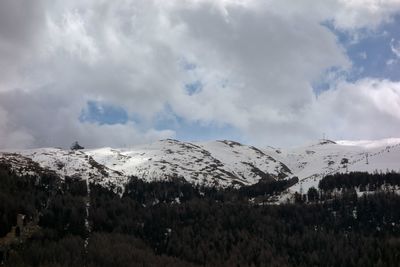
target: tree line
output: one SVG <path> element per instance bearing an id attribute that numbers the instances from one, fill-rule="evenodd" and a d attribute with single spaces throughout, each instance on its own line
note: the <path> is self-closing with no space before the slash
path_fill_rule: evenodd
<path id="1" fill-rule="evenodd" d="M 400 186 L 400 174 L 395 172 L 377 173 L 369 174 L 365 172 L 351 172 L 349 173 L 344 173 L 329 175 L 325 177 L 320 181 L 318 186 L 320 190 L 327 191 L 331 191 L 335 189 L 349 189 L 358 188 L 361 192 L 368 191 L 374 191 L 378 189 L 382 188 L 382 186 L 387 186 L 391 188 L 395 186 Z"/>
<path id="2" fill-rule="evenodd" d="M 390 191 L 359 197 L 351 193 L 326 201 L 317 201 L 309 203 L 289 203 L 278 205 L 265 205 L 249 202 L 252 197 L 276 194 L 279 190 L 283 190 L 289 185 L 260 183 L 247 188 L 237 189 L 232 188 L 224 189 L 195 186 L 178 179 L 147 183 L 132 176 L 122 196 L 96 184 L 90 184 L 90 204 L 89 221 L 92 230 L 90 235 L 84 226 L 86 186 L 80 179 L 67 179 L 62 183 L 57 183 L 56 177 L 43 177 L 39 179 L 18 176 L 4 169 L 0 174 L 0 201 L 0 214 L 1 218 L 11 218 L 2 222 L 2 237 L 15 223 L 14 218 L 18 213 L 31 214 L 40 213 L 39 230 L 28 241 L 8 249 L 6 258 L 1 259 L 4 266 L 236 266 L 397 266 L 400 259 L 400 197 Z M 85 248 L 84 242 L 89 236 L 89 242 Z"/>

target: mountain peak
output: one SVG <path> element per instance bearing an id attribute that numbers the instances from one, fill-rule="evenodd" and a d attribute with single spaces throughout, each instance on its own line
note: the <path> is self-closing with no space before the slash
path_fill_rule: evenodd
<path id="1" fill-rule="evenodd" d="M 328 139 L 321 139 L 318 143 L 318 145 L 322 145 L 333 144 L 337 144 L 336 142 Z"/>
<path id="2" fill-rule="evenodd" d="M 400 139 L 389 139 L 374 141 L 335 141 L 324 139 L 311 145 L 290 149 L 261 149 L 229 140 L 221 140 L 209 142 L 185 142 L 173 139 L 165 139 L 154 143 L 128 148 L 110 148 L 88 149 L 75 151 L 51 148 L 6 151 L 0 152 L 0 161 L 11 165 L 16 172 L 32 175 L 39 167 L 57 174 L 61 177 L 72 176 L 88 179 L 92 182 L 121 190 L 132 175 L 144 180 L 149 181 L 179 177 L 191 183 L 212 186 L 219 186 L 223 187 L 255 184 L 265 177 L 272 177 L 272 179 L 288 179 L 294 176 L 299 177 L 299 182 L 291 187 L 289 193 L 307 189 L 312 186 L 317 187 L 320 179 L 329 174 L 350 171 L 368 171 L 366 172 L 400 170 Z M 43 172 L 38 171 L 37 175 Z"/>

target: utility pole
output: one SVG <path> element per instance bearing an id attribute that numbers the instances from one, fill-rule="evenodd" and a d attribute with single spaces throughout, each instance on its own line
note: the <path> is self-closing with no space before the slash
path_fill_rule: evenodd
<path id="1" fill-rule="evenodd" d="M 366 164 L 369 164 L 368 159 L 368 153 L 369 152 L 365 153 L 366 157 Z"/>

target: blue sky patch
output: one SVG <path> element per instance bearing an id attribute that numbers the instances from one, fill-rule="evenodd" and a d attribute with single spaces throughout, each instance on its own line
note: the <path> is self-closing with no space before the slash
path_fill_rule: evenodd
<path id="1" fill-rule="evenodd" d="M 86 106 L 81 112 L 79 119 L 82 122 L 87 122 L 103 124 L 125 124 L 128 120 L 128 115 L 126 111 L 121 107 L 113 105 L 95 101 L 88 101 Z"/>
<path id="2" fill-rule="evenodd" d="M 373 31 L 362 29 L 357 32 L 358 38 L 354 39 L 354 33 L 336 30 L 328 24 L 327 27 L 333 31 L 337 36 L 340 42 L 344 47 L 348 56 L 352 62 L 353 66 L 353 69 L 346 79 L 353 81 L 366 77 L 381 79 L 388 79 L 394 81 L 400 81 L 400 73 L 399 69 L 400 65 L 399 57 L 392 51 L 392 45 L 400 41 L 400 16 L 395 16 L 391 22 L 382 25 Z"/>
<path id="3" fill-rule="evenodd" d="M 180 63 L 183 70 L 188 71 L 192 71 L 196 69 L 197 67 L 198 66 L 194 63 L 188 61 L 188 60 L 184 58 L 180 60 Z"/>
<path id="4" fill-rule="evenodd" d="M 322 74 L 320 79 L 313 82 L 312 85 L 314 92 L 317 96 L 324 91 L 331 89 L 332 83 L 334 80 L 338 79 L 347 75 L 346 71 L 340 68 L 336 67 L 332 67 L 328 69 Z"/>
<path id="5" fill-rule="evenodd" d="M 187 84 L 185 84 L 185 89 L 188 94 L 191 95 L 198 93 L 202 90 L 203 86 L 201 82 L 202 81 L 197 80 L 197 81 Z"/>
<path id="6" fill-rule="evenodd" d="M 395 16 L 391 22 L 382 25 L 373 31 L 366 29 L 361 29 L 356 32 L 342 31 L 336 29 L 330 21 L 322 24 L 330 29 L 337 37 L 339 42 L 345 50 L 348 57 L 352 63 L 352 67 L 348 72 L 335 66 L 324 71 L 319 80 L 314 81 L 312 85 L 314 92 L 317 96 L 322 92 L 330 89 L 332 85 L 334 86 L 336 80 L 342 79 L 351 82 L 364 78 L 388 79 L 392 81 L 400 81 L 400 56 L 393 50 L 398 47 L 400 53 L 400 16 Z"/>

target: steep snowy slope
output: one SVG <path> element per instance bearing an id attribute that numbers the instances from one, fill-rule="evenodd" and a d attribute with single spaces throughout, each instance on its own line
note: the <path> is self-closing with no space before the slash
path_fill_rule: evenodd
<path id="1" fill-rule="evenodd" d="M 225 141 L 220 141 L 201 143 L 199 145 L 209 152 L 215 158 L 222 162 L 224 166 L 237 176 L 241 178 L 245 184 L 253 184 L 259 181 L 260 177 L 267 179 L 271 176 L 276 179 L 283 179 L 293 176 L 289 168 L 281 162 L 272 157 L 271 155 L 260 150 L 252 146 L 248 146 L 232 141 L 223 140 Z"/>
<path id="2" fill-rule="evenodd" d="M 393 138 L 374 141 L 339 141 L 335 142 L 326 140 L 317 143 L 302 147 L 281 151 L 281 156 L 277 158 L 287 165 L 300 180 L 297 184 L 290 188 L 291 192 L 306 192 L 312 186 L 317 187 L 320 180 L 326 175 L 335 173 L 357 171 L 375 172 L 400 171 L 400 139 Z"/>
<path id="3" fill-rule="evenodd" d="M 98 162 L 113 170 L 118 171 L 127 175 L 133 175 L 146 180 L 162 179 L 168 177 L 181 177 L 192 183 L 222 186 L 226 186 L 238 184 L 243 185 L 256 183 L 259 179 L 285 178 L 292 175 L 289 169 L 280 162 L 265 154 L 256 148 L 247 146 L 231 141 L 219 141 L 204 143 L 191 143 L 168 139 L 148 145 L 140 146 L 128 149 L 117 149 L 105 148 L 85 151 Z"/>
<path id="4" fill-rule="evenodd" d="M 265 180 L 290 178 L 294 176 L 299 177 L 299 182 L 290 188 L 285 197 L 289 196 L 296 192 L 306 192 L 312 186 L 317 187 L 319 182 L 325 175 L 339 172 L 354 171 L 382 172 L 391 171 L 400 171 L 400 139 L 386 139 L 374 141 L 334 141 L 324 140 L 301 147 L 290 149 L 276 149 L 271 147 L 260 149 L 231 141 L 218 141 L 193 143 L 167 139 L 150 144 L 121 149 L 105 148 L 73 151 L 54 148 L 6 151 L 0 152 L 0 163 L 11 165 L 14 170 L 23 174 L 31 174 L 46 172 L 58 173 L 59 177 L 74 176 L 112 188 L 120 193 L 131 175 L 148 181 L 175 177 L 182 178 L 192 183 L 213 186 L 249 185 L 256 183 L 261 179 Z"/>
<path id="5" fill-rule="evenodd" d="M 77 177 L 83 179 L 88 179 L 93 182 L 105 186 L 113 188 L 117 192 L 121 192 L 125 183 L 127 182 L 127 177 L 117 172 L 97 163 L 93 158 L 81 151 L 64 150 L 56 148 L 42 148 L 40 149 L 16 150 L 5 152 L 0 152 L 0 163 L 4 163 L 8 164 L 18 173 L 25 175 L 31 175 L 40 174 L 47 171 L 57 174 L 62 178 L 66 176 L 73 177 Z"/>

